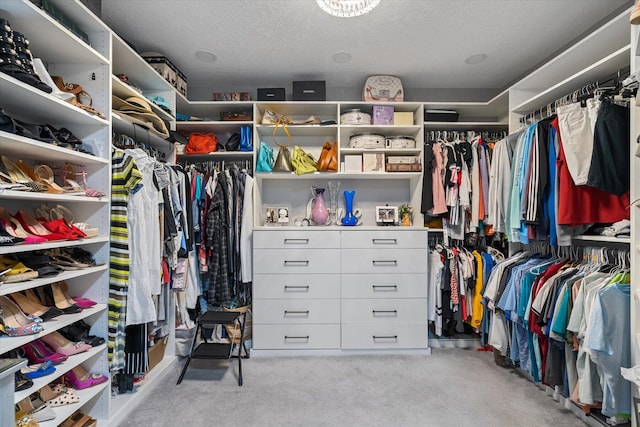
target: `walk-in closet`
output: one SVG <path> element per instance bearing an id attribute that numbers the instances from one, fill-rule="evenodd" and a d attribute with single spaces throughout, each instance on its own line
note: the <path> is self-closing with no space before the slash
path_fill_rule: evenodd
<path id="1" fill-rule="evenodd" d="M 180 0 L 1 0 L 0 5 L 0 427 L 20 426 L 331 425 L 429 426 L 472 425 L 640 426 L 640 337 L 638 329 L 639 218 L 640 116 L 636 100 L 640 81 L 640 5 L 631 0 L 480 0 L 475 2 L 423 0 Z"/>

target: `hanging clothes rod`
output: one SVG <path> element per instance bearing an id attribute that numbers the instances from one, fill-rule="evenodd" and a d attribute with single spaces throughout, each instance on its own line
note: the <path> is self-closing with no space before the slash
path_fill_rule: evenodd
<path id="1" fill-rule="evenodd" d="M 620 68 L 617 72 L 591 83 L 585 85 L 578 89 L 563 96 L 548 104 L 520 117 L 519 121 L 523 124 L 529 124 L 534 122 L 551 116 L 556 113 L 558 107 L 564 105 L 581 101 L 585 99 L 593 97 L 596 92 L 601 91 L 619 90 L 621 82 L 630 75 L 630 66 Z"/>

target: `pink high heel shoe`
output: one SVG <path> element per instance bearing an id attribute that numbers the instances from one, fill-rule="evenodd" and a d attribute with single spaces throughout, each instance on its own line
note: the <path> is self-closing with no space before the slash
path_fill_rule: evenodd
<path id="1" fill-rule="evenodd" d="M 49 346 L 55 351 L 62 354 L 69 356 L 83 352 L 88 350 L 92 348 L 91 346 L 82 342 L 74 342 L 70 341 L 63 336 L 59 332 L 55 331 L 49 334 L 42 337 L 41 340 Z"/>
<path id="2" fill-rule="evenodd" d="M 95 373 L 91 374 L 84 369 L 80 364 L 65 374 L 66 379 L 70 382 L 74 389 L 80 390 L 105 382 L 108 378 L 104 375 L 99 374 Z"/>
<path id="3" fill-rule="evenodd" d="M 67 360 L 68 356 L 61 353 L 54 352 L 50 349 L 40 340 L 35 340 L 22 346 L 21 349 L 29 360 L 31 364 L 44 363 L 49 361 L 55 364 L 59 364 Z"/>

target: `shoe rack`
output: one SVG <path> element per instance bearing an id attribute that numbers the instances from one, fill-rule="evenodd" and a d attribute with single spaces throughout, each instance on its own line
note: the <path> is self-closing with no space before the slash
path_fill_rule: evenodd
<path id="1" fill-rule="evenodd" d="M 75 222 L 85 222 L 99 229 L 99 236 L 75 241 L 60 241 L 0 247 L 0 256 L 36 250 L 80 246 L 93 254 L 98 266 L 62 272 L 56 276 L 0 285 L 0 296 L 29 289 L 36 289 L 64 279 L 68 283 L 71 295 L 90 298 L 99 304 L 75 314 L 66 314 L 43 324 L 44 330 L 36 334 L 17 337 L 0 336 L 0 355 L 81 320 L 91 325 L 91 334 L 107 338 L 108 270 L 109 252 L 110 122 L 0 72 L 0 107 L 13 118 L 29 123 L 48 124 L 58 129 L 64 127 L 80 138 L 93 155 L 0 131 L 0 153 L 14 161 L 22 160 L 28 163 L 43 162 L 55 170 L 72 163 L 78 173 L 84 170 L 89 187 L 107 193 L 105 197 L 97 198 L 80 195 L 41 193 L 5 190 L 0 193 L 0 204 L 14 215 L 20 208 L 31 213 L 40 205 L 52 207 L 63 205 L 73 213 Z M 78 83 L 91 97 L 93 107 L 108 117 L 110 106 L 110 59 L 111 55 L 110 30 L 83 5 L 74 1 L 49 1 L 77 24 L 89 37 L 89 45 L 33 3 L 25 0 L 7 0 L 0 3 L 0 16 L 8 20 L 13 30 L 25 34 L 30 43 L 29 47 L 34 58 L 41 58 L 47 67 L 49 74 L 62 76 L 65 82 Z M 54 373 L 34 380 L 34 385 L 27 390 L 14 392 L 13 381 L 2 382 L 0 386 L 0 401 L 11 403 L 6 406 L 12 409 L 14 404 L 81 364 L 87 371 L 108 374 L 106 343 L 85 352 L 71 356 L 61 364 L 57 365 Z M 56 418 L 39 424 L 43 426 L 57 426 L 78 409 L 96 419 L 106 421 L 109 417 L 110 392 L 109 381 L 76 392 L 81 402 L 55 408 Z M 14 410 L 5 411 L 4 405 L 0 417 L 0 426 L 14 425 Z M 78 182 L 83 183 L 83 176 L 78 176 Z"/>

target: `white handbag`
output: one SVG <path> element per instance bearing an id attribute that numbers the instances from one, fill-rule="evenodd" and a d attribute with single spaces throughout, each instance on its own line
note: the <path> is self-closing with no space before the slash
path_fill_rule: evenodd
<path id="1" fill-rule="evenodd" d="M 364 86 L 363 99 L 366 102 L 382 101 L 389 102 L 400 102 L 404 101 L 404 93 L 401 81 L 398 77 L 385 75 L 375 75 L 367 78 Z"/>

